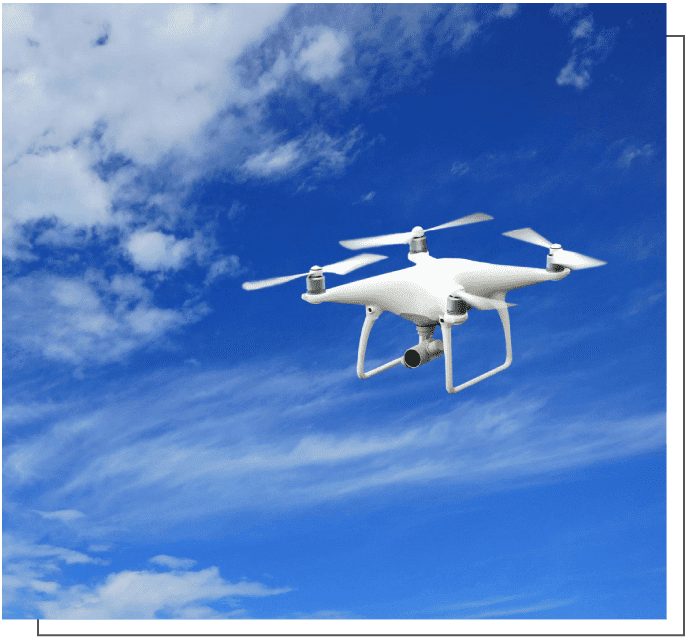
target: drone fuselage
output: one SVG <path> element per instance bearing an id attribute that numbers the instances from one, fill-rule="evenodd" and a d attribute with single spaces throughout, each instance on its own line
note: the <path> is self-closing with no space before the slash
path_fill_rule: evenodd
<path id="1" fill-rule="evenodd" d="M 389 311 L 420 326 L 437 325 L 446 313 L 447 296 L 462 286 L 466 292 L 479 296 L 503 301 L 508 291 L 541 282 L 561 279 L 569 274 L 569 269 L 556 272 L 535 268 L 499 265 L 456 258 L 435 259 L 425 252 L 408 256 L 416 264 L 411 267 L 337 286 L 318 294 L 303 294 L 302 298 L 312 304 L 331 302 L 373 306 L 382 311 Z"/>

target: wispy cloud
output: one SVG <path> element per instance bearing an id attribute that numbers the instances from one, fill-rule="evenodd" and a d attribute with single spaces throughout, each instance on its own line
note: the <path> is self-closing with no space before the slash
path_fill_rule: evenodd
<path id="1" fill-rule="evenodd" d="M 23 607 L 39 617 L 61 619 L 131 619 L 164 617 L 173 618 L 226 618 L 247 615 L 238 603 L 239 599 L 273 596 L 291 592 L 291 587 L 269 587 L 259 582 L 243 580 L 231 582 L 221 577 L 217 566 L 191 571 L 198 561 L 163 555 L 154 556 L 148 560 L 159 570 L 129 570 L 114 572 L 94 583 L 68 586 L 61 584 L 64 566 L 83 564 L 107 565 L 108 561 L 66 548 L 32 542 L 12 534 L 3 534 L 3 604 L 7 609 L 20 601 Z M 107 551 L 109 546 L 92 545 L 89 551 Z"/>
<path id="2" fill-rule="evenodd" d="M 38 434 L 5 444 L 6 501 L 11 502 L 13 492 L 41 481 L 46 487 L 33 507 L 42 511 L 58 511 L 68 505 L 89 515 L 74 521 L 82 534 L 97 534 L 98 528 L 146 530 L 154 518 L 158 532 L 176 521 L 229 514 L 243 510 L 291 508 L 353 496 L 384 488 L 437 481 L 488 484 L 509 477 L 528 476 L 625 456 L 663 446 L 665 414 L 649 414 L 601 422 L 594 416 L 557 420 L 557 428 L 549 428 L 548 407 L 543 399 L 509 396 L 483 403 L 468 402 L 424 419 L 423 426 L 414 425 L 416 416 L 406 411 L 380 429 L 363 412 L 341 432 L 310 431 L 325 403 L 331 423 L 349 418 L 351 402 L 357 399 L 349 369 L 324 373 L 316 379 L 296 369 L 284 376 L 279 367 L 245 368 L 212 372 L 168 372 L 156 382 L 141 380 L 141 387 L 153 387 L 155 392 L 130 396 L 109 394 L 108 403 L 47 425 Z M 288 433 L 278 426 L 283 417 L 292 419 Z"/>
<path id="3" fill-rule="evenodd" d="M 626 146 L 621 153 L 621 154 L 617 161 L 617 165 L 626 168 L 630 167 L 633 160 L 638 157 L 651 157 L 654 153 L 654 149 L 651 144 L 645 144 L 641 147 L 630 145 Z"/>
<path id="4" fill-rule="evenodd" d="M 564 22 L 568 22 L 575 17 L 586 10 L 588 3 L 555 3 L 549 10 L 551 15 L 563 20 Z"/>
<path id="5" fill-rule="evenodd" d="M 562 600 L 548 601 L 523 607 L 486 611 L 481 613 L 467 616 L 464 618 L 479 618 L 500 617 L 507 616 L 512 617 L 556 608 L 571 604 L 576 599 L 566 599 Z"/>
<path id="6" fill-rule="evenodd" d="M 312 166 L 315 172 L 339 172 L 354 160 L 359 151 L 356 147 L 363 136 L 362 130 L 357 126 L 344 136 L 334 138 L 324 132 L 314 132 L 299 138 L 267 149 L 248 158 L 243 166 L 244 173 L 250 176 L 264 178 L 281 178 L 297 172 L 307 166 Z"/>
<path id="7" fill-rule="evenodd" d="M 590 13 L 575 22 L 570 31 L 570 38 L 573 44 L 573 50 L 567 63 L 561 70 L 556 79 L 557 84 L 561 86 L 569 85 L 581 90 L 587 87 L 591 81 L 591 71 L 593 67 L 603 62 L 614 47 L 619 27 L 596 29 L 594 23 L 593 17 Z M 554 5 L 550 11 L 551 15 L 567 22 L 584 10 L 587 5 Z"/>
<path id="8" fill-rule="evenodd" d="M 64 510 L 49 512 L 34 510 L 45 519 L 52 520 L 58 520 L 64 523 L 68 523 L 84 516 L 84 513 L 73 509 L 68 509 Z"/>
<path id="9" fill-rule="evenodd" d="M 629 296 L 629 309 L 626 314 L 629 316 L 635 315 L 646 310 L 655 304 L 663 300 L 666 296 L 665 283 L 656 282 L 654 285 L 633 290 Z"/>
<path id="10" fill-rule="evenodd" d="M 152 301 L 152 294 L 137 276 L 116 276 L 108 281 L 101 272 L 91 271 L 88 279 L 39 274 L 18 278 L 6 285 L 3 292 L 5 304 L 5 342 L 22 351 L 40 355 L 46 359 L 78 365 L 109 362 L 120 360 L 133 350 L 156 341 L 169 331 L 200 319 L 207 311 L 204 305 L 197 303 L 180 310 L 158 307 Z"/>
<path id="11" fill-rule="evenodd" d="M 451 168 L 451 174 L 456 174 L 460 176 L 463 175 L 469 171 L 469 165 L 464 162 L 455 161 Z"/>
<path id="12" fill-rule="evenodd" d="M 193 567 L 197 564 L 197 561 L 192 559 L 183 559 L 165 555 L 158 555 L 149 559 L 149 562 L 172 569 L 189 569 Z"/>

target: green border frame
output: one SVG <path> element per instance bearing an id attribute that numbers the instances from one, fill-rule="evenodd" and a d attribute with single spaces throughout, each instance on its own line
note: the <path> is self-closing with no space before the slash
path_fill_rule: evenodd
<path id="1" fill-rule="evenodd" d="M 665 0 L 668 7 L 668 31 L 667 54 L 668 76 L 668 329 L 668 467 L 668 620 L 201 620 L 2 620 L 3 634 L 20 638 L 86 638 L 142 636 L 151 637 L 230 637 L 238 636 L 263 637 L 376 636 L 401 637 L 420 636 L 537 637 L 550 636 L 685 637 L 685 442 L 684 438 L 685 408 L 685 145 L 685 46 L 687 3 L 683 0 Z"/>

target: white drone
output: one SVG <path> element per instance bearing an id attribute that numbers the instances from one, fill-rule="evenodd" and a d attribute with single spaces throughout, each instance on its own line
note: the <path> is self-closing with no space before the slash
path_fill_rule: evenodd
<path id="1" fill-rule="evenodd" d="M 324 273 L 346 274 L 358 268 L 386 258 L 380 255 L 364 254 L 324 267 L 313 266 L 308 273 L 243 283 L 244 290 L 254 290 L 283 283 L 306 276 L 307 291 L 301 298 L 312 304 L 331 302 L 363 305 L 367 308 L 358 351 L 357 374 L 361 380 L 403 363 L 407 368 L 415 368 L 445 354 L 446 389 L 450 393 L 458 392 L 507 368 L 513 362 L 508 307 L 514 305 L 505 302 L 505 294 L 514 289 L 545 281 L 560 280 L 574 270 L 605 265 L 603 261 L 562 249 L 561 245 L 551 243 L 529 227 L 502 234 L 549 249 L 546 269 L 498 265 L 457 258 L 436 259 L 428 254 L 425 232 L 420 226 L 410 232 L 342 241 L 341 245 L 351 250 L 406 243 L 410 246 L 409 259 L 415 265 L 404 269 L 326 289 Z M 502 365 L 456 387 L 453 383 L 451 328 L 465 322 L 471 308 L 482 310 L 496 309 L 499 314 L 504 330 L 506 345 L 506 360 Z M 365 352 L 371 328 L 383 311 L 389 311 L 416 324 L 420 343 L 406 351 L 404 355 L 368 372 L 364 371 Z M 488 214 L 477 213 L 427 230 L 432 231 L 493 219 Z M 443 342 L 432 337 L 437 324 L 441 327 Z"/>

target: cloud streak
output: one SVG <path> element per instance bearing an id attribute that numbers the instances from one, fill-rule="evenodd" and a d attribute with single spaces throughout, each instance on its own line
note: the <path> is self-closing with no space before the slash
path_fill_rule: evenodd
<path id="1" fill-rule="evenodd" d="M 245 368 L 212 372 L 165 373 L 176 379 L 153 383 L 154 392 L 131 396 L 110 394 L 107 404 L 46 424 L 35 435 L 6 443 L 4 464 L 7 498 L 39 481 L 46 486 L 34 508 L 55 512 L 69 505 L 88 515 L 71 522 L 85 535 L 97 535 L 100 528 L 146 531 L 153 519 L 158 531 L 178 522 L 257 509 L 265 511 L 296 508 L 408 485 L 422 485 L 434 481 L 486 485 L 634 455 L 661 447 L 665 440 L 665 414 L 650 414 L 600 421 L 593 415 L 571 419 L 556 417 L 556 428 L 549 428 L 551 408 L 544 399 L 509 396 L 479 404 L 468 402 L 425 419 L 422 426 L 414 425 L 414 414 L 405 412 L 380 429 L 361 411 L 355 422 L 340 432 L 311 432 L 325 401 L 331 423 L 342 421 L 356 399 L 349 370 L 332 371 L 315 380 L 297 368 L 281 378 L 278 367 L 261 371 Z M 287 417 L 291 425 L 285 433 L 280 424 Z M 141 387 L 151 387 L 152 380 L 141 380 Z"/>
<path id="2" fill-rule="evenodd" d="M 560 86 L 573 86 L 580 91 L 591 84 L 591 71 L 593 67 L 603 62 L 614 47 L 616 38 L 619 31 L 619 27 L 596 29 L 592 14 L 588 14 L 575 22 L 570 31 L 570 37 L 573 47 L 569 60 L 559 73 L 555 82 Z M 573 5 L 554 5 L 550 11 L 551 15 L 567 22 L 580 13 L 586 5 L 575 4 Z"/>
<path id="3" fill-rule="evenodd" d="M 227 618 L 246 615 L 246 610 L 239 608 L 238 599 L 272 596 L 288 593 L 292 587 L 269 587 L 259 582 L 246 581 L 230 582 L 221 577 L 217 566 L 191 571 L 197 562 L 191 559 L 180 559 L 160 554 L 148 560 L 156 566 L 170 571 L 128 570 L 113 572 L 94 584 L 63 586 L 56 580 L 62 577 L 57 562 L 69 565 L 82 563 L 108 564 L 104 561 L 78 552 L 48 545 L 33 544 L 6 534 L 3 540 L 3 603 L 8 607 L 19 600 L 38 617 L 54 619 L 142 619 L 165 618 Z"/>

